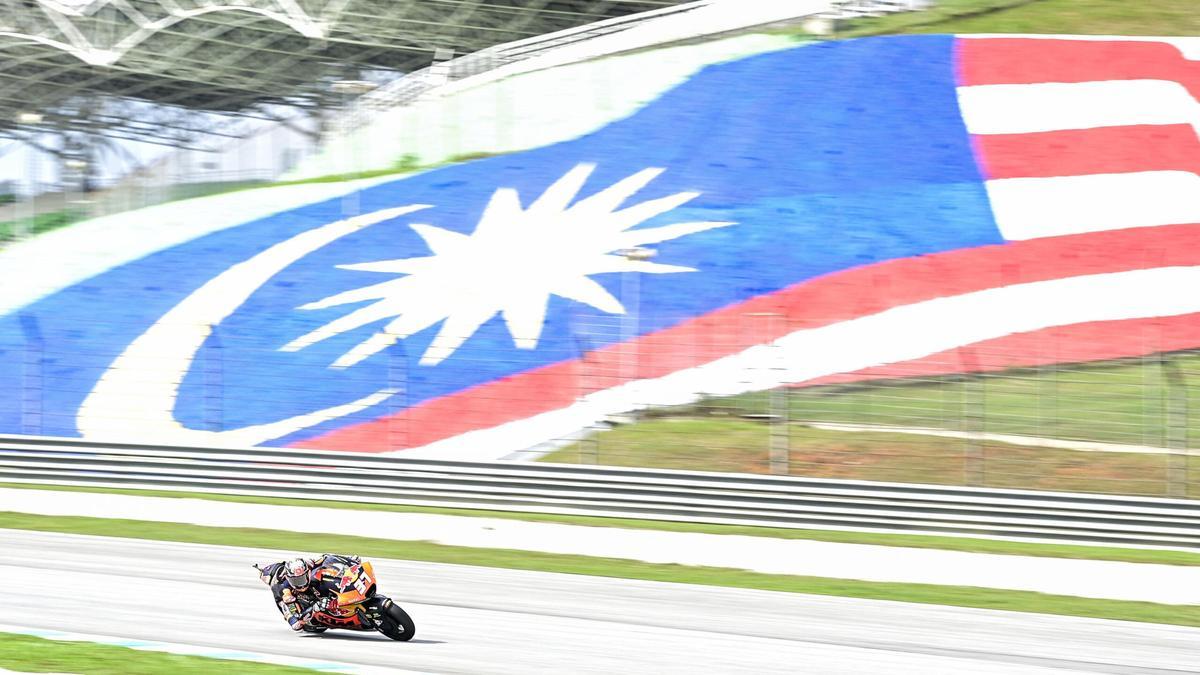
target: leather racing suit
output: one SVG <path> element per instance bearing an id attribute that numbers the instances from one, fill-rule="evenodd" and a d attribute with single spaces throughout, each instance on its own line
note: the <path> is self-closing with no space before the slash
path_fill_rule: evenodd
<path id="1" fill-rule="evenodd" d="M 285 578 L 286 560 L 261 567 L 254 565 L 260 571 L 260 579 L 270 587 L 278 608 L 294 631 L 323 632 L 324 628 L 311 625 L 313 612 L 321 611 L 330 607 L 330 603 L 335 602 L 338 590 L 336 578 L 326 578 L 322 573 L 325 568 L 331 565 L 354 565 L 360 562 L 359 556 L 346 556 L 334 554 L 324 554 L 314 559 L 304 559 L 309 569 L 309 585 L 303 589 L 294 589 Z"/>

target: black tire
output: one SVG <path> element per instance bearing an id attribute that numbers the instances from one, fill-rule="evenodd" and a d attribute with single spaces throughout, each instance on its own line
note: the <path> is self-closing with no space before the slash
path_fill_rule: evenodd
<path id="1" fill-rule="evenodd" d="M 383 624 L 380 630 L 385 636 L 398 641 L 410 641 L 415 634 L 415 624 L 409 615 L 397 604 L 391 602 L 383 611 Z"/>

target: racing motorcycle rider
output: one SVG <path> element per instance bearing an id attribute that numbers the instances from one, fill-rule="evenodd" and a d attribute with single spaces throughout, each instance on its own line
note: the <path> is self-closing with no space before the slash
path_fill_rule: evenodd
<path id="1" fill-rule="evenodd" d="M 262 567 L 254 565 L 260 574 L 260 579 L 270 586 L 278 608 L 294 631 L 322 633 L 326 628 L 311 625 L 313 614 L 319 611 L 327 611 L 336 607 L 337 585 L 332 579 L 324 579 L 320 573 L 324 567 L 334 564 L 354 565 L 360 562 L 360 557 L 331 554 L 324 554 L 317 558 L 309 559 L 300 558 L 269 564 Z"/>

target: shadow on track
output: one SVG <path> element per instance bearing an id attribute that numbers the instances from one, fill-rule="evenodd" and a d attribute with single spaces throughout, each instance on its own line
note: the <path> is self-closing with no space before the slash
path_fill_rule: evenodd
<path id="1" fill-rule="evenodd" d="M 348 632 L 336 633 L 331 632 L 322 634 L 305 634 L 299 637 L 306 640 L 338 640 L 361 641 L 390 642 L 396 642 L 380 634 Z M 415 638 L 406 642 L 413 644 L 446 644 L 446 641 L 430 640 Z"/>

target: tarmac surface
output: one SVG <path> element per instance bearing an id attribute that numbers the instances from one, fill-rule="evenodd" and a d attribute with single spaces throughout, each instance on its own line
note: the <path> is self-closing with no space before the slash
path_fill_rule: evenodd
<path id="1" fill-rule="evenodd" d="M 87 516 L 207 526 L 274 529 L 295 524 L 310 533 L 347 534 L 347 522 L 353 522 L 353 533 L 397 541 L 425 541 L 444 545 L 625 559 L 653 563 L 738 569 L 770 574 L 1017 590 L 1069 596 L 1180 605 L 1200 605 L 1200 566 L 1176 565 L 986 553 L 725 534 L 595 526 L 484 517 L 339 508 L 232 502 L 204 499 L 0 488 L 0 510 L 49 516 Z"/>
<path id="2" fill-rule="evenodd" d="M 284 655 L 359 666 L 359 672 L 508 673 L 1166 673 L 1200 672 L 1200 629 L 1033 614 L 389 560 L 375 560 L 381 591 L 405 606 L 417 623 L 417 637 L 410 643 L 393 642 L 380 635 L 332 631 L 322 636 L 297 636 L 287 628 L 251 564 L 282 559 L 296 553 L 231 547 L 7 530 L 0 530 L 0 573 L 8 582 L 5 623 L 25 626 Z"/>

